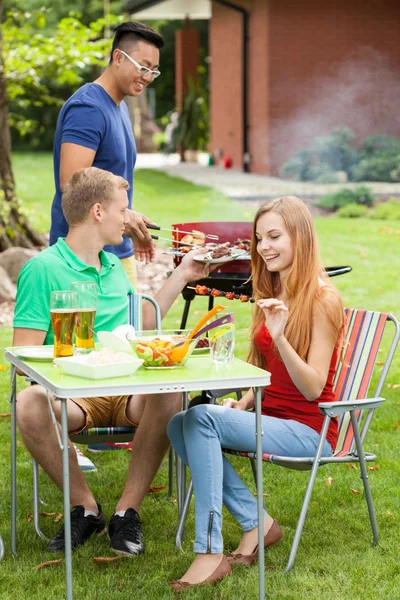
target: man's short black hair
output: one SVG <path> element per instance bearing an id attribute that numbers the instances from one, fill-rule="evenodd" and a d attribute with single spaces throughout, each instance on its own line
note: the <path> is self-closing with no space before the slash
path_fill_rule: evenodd
<path id="1" fill-rule="evenodd" d="M 149 26 L 143 23 L 130 21 L 121 24 L 115 29 L 113 43 L 111 52 L 110 63 L 111 64 L 113 60 L 113 53 L 115 49 L 121 49 L 128 53 L 132 51 L 132 47 L 139 41 L 144 41 L 153 45 L 160 50 L 164 45 L 164 40 L 162 36 L 157 33 Z"/>

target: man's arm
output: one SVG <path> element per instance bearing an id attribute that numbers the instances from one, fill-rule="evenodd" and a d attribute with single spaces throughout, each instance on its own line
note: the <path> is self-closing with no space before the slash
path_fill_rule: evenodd
<path id="1" fill-rule="evenodd" d="M 12 346 L 24 346 L 43 345 L 46 336 L 46 332 L 42 330 L 22 328 L 14 328 Z"/>
<path id="2" fill-rule="evenodd" d="M 67 182 L 76 171 L 80 169 L 92 166 L 96 154 L 96 150 L 73 143 L 65 142 L 61 144 L 60 161 L 60 189 L 63 191 Z"/>
<path id="3" fill-rule="evenodd" d="M 63 191 L 69 179 L 77 170 L 92 166 L 96 155 L 96 151 L 90 148 L 69 142 L 65 142 L 61 144 L 60 161 L 60 189 Z M 133 210 L 129 210 L 130 221 L 126 227 L 125 235 L 132 238 L 134 245 L 136 258 L 147 263 L 154 261 L 155 257 L 155 245 L 150 233 L 146 227 L 146 223 L 154 224 L 152 221 L 143 215 Z"/>
<path id="4" fill-rule="evenodd" d="M 41 330 L 22 328 L 14 328 L 12 346 L 21 346 L 42 345 L 44 341 L 46 336 L 46 332 Z M 17 369 L 17 375 L 26 375 L 19 369 Z"/>
<path id="5" fill-rule="evenodd" d="M 204 253 L 203 249 L 192 251 L 185 256 L 179 266 L 173 271 L 157 294 L 154 297 L 160 307 L 161 315 L 163 318 L 175 300 L 181 292 L 187 283 L 196 281 L 203 278 L 207 277 L 210 271 L 210 265 L 197 261 L 193 260 L 193 256 Z M 153 329 L 155 326 L 155 316 L 153 306 L 149 303 L 143 304 L 143 329 Z M 212 271 L 218 265 L 214 265 L 211 268 Z"/>

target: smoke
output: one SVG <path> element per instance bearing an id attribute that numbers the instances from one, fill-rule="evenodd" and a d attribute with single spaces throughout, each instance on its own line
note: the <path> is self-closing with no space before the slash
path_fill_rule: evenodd
<path id="1" fill-rule="evenodd" d="M 273 171 L 277 172 L 285 161 L 292 157 L 301 149 L 309 147 L 314 138 L 330 133 L 334 127 L 344 125 L 349 127 L 356 133 L 357 141 L 370 134 L 400 135 L 400 112 L 399 108 L 400 88 L 400 75 L 398 67 L 390 63 L 391 58 L 369 47 L 364 47 L 343 63 L 329 65 L 329 72 L 319 76 L 315 74 L 299 83 L 298 79 L 292 82 L 283 76 L 279 85 L 272 90 L 273 102 L 271 113 L 270 142 L 270 153 Z M 281 102 L 289 116 L 274 118 L 274 114 L 283 112 L 278 108 Z"/>

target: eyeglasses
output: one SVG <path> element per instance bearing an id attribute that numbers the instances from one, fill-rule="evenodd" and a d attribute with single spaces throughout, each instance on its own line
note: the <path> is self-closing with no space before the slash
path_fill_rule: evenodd
<path id="1" fill-rule="evenodd" d="M 149 77 L 150 75 L 151 80 L 153 80 L 162 74 L 159 70 L 152 70 L 142 65 L 141 65 L 127 54 L 127 53 L 120 49 L 118 49 L 127 59 L 135 65 L 138 71 L 139 75 L 143 76 L 144 77 Z"/>

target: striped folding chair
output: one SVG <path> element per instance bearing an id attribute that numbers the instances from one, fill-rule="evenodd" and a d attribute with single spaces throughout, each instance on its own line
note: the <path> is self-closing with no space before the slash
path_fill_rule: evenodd
<path id="1" fill-rule="evenodd" d="M 85 445 L 109 442 L 127 442 L 132 441 L 137 427 L 98 427 L 86 430 L 74 435 L 70 436 L 70 441 L 76 444 L 81 444 Z M 157 302 L 152 297 L 142 294 L 131 294 L 129 297 L 129 322 L 134 323 L 137 330 L 142 329 L 141 312 L 141 306 L 143 298 L 151 303 L 154 307 L 156 315 L 156 329 L 161 332 L 161 316 L 160 309 Z M 35 459 L 32 459 L 33 475 L 33 521 L 35 530 L 39 537 L 47 541 L 48 539 L 41 530 L 40 525 L 40 505 L 44 504 L 39 496 L 38 465 Z M 169 479 L 168 494 L 171 498 L 173 491 L 174 474 L 173 457 L 172 450 L 169 454 Z M 1 552 L 1 541 L 0 543 L 0 554 Z"/>
<path id="2" fill-rule="evenodd" d="M 378 542 L 378 531 L 368 477 L 366 462 L 377 460 L 375 454 L 364 451 L 363 444 L 375 410 L 384 402 L 384 398 L 380 397 L 381 392 L 400 337 L 400 325 L 396 318 L 389 314 L 348 308 L 346 312 L 346 327 L 343 356 L 337 367 L 334 380 L 335 402 L 319 404 L 319 409 L 324 416 L 323 424 L 315 456 L 305 457 L 280 456 L 266 454 L 262 456 L 264 461 L 283 467 L 296 470 L 311 470 L 285 573 L 293 567 L 305 521 L 318 468 L 326 464 L 359 463 L 373 535 L 373 546 Z M 379 360 L 383 365 L 374 394 L 368 398 L 369 389 L 383 335 L 388 322 L 393 323 L 394 329 L 386 357 Z M 334 453 L 326 458 L 321 456 L 330 420 L 338 416 L 339 433 L 337 446 Z M 227 453 L 250 458 L 255 479 L 256 480 L 255 453 L 249 453 L 238 450 L 222 449 Z M 178 528 L 179 535 L 182 535 L 190 497 L 187 497 Z M 214 398 L 224 395 L 214 391 Z M 177 545 L 180 546 L 181 538 L 177 536 Z"/>

